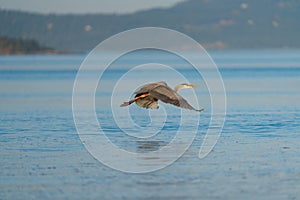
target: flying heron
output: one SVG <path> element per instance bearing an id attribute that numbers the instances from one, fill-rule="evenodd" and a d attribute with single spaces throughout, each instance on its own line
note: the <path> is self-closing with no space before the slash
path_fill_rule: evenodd
<path id="1" fill-rule="evenodd" d="M 135 102 L 138 106 L 145 108 L 154 108 L 158 109 L 159 108 L 158 104 L 158 100 L 160 100 L 165 103 L 173 104 L 174 105 L 185 109 L 194 110 L 200 112 L 201 112 L 205 109 L 202 109 L 198 110 L 193 107 L 181 96 L 177 93 L 179 89 L 186 88 L 195 88 L 196 86 L 189 84 L 183 84 L 177 85 L 173 90 L 163 81 L 160 82 L 151 83 L 146 85 L 145 85 L 135 92 L 135 96 L 136 97 L 131 100 L 120 105 L 121 107 L 128 106 L 133 103 Z"/>

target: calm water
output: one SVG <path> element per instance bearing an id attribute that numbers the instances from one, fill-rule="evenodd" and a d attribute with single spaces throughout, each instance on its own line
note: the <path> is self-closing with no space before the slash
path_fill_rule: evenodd
<path id="1" fill-rule="evenodd" d="M 147 174 L 128 174 L 114 170 L 100 163 L 90 155 L 83 145 L 76 131 L 72 114 L 72 90 L 76 72 L 86 55 L 68 55 L 0 56 L 0 199 L 234 199 L 300 199 L 300 51 L 295 50 L 273 51 L 264 51 L 221 51 L 211 52 L 212 57 L 220 69 L 226 89 L 227 99 L 227 113 L 225 125 L 217 144 L 211 153 L 204 159 L 198 159 L 198 152 L 204 135 L 209 125 L 211 105 L 208 91 L 203 80 L 194 74 L 193 70 L 186 68 L 183 61 L 153 53 L 130 56 L 113 64 L 117 66 L 127 66 L 146 63 L 153 59 L 159 63 L 182 66 L 180 73 L 185 75 L 188 82 L 200 86 L 194 90 L 180 92 L 195 106 L 207 110 L 201 115 L 198 132 L 192 145 L 181 158 L 167 168 Z M 123 76 L 126 70 L 116 66 L 104 74 L 96 92 L 96 107 L 97 117 L 108 138 L 121 148 L 134 152 L 154 151 L 168 144 L 178 129 L 181 111 L 171 106 L 161 104 L 161 109 L 151 112 L 152 120 L 149 116 L 149 112 L 133 105 L 129 108 L 119 108 L 119 103 L 132 97 L 132 93 L 142 82 L 165 80 L 172 86 L 183 81 L 177 74 L 167 70 L 133 71 Z M 162 130 L 156 135 L 147 139 L 136 139 L 125 134 L 116 125 L 111 110 L 115 110 L 120 117 L 126 118 L 125 111 L 129 110 L 133 122 L 139 127 L 145 128 L 146 132 L 133 130 L 138 135 L 148 134 L 159 130 L 161 120 L 165 121 Z M 184 123 L 183 128 L 188 134 L 194 128 Z M 122 79 L 122 83 L 115 87 L 118 79 Z M 166 118 L 163 111 L 169 113 Z M 132 127 L 125 127 L 130 131 Z M 112 94 L 114 88 L 117 92 Z"/>

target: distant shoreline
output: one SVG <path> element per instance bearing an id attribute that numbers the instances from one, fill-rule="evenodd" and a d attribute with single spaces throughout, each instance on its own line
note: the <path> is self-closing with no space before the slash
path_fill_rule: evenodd
<path id="1" fill-rule="evenodd" d="M 70 51 L 62 50 L 58 50 L 48 47 L 40 45 L 37 41 L 32 39 L 14 38 L 3 36 L 5 37 L 0 37 L 0 55 L 20 55 L 41 54 L 68 54 L 73 53 Z"/>
<path id="2" fill-rule="evenodd" d="M 71 14 L 45 14 L 5 9 L 0 9 L 0 36 L 5 36 L 36 39 L 40 44 L 58 49 L 77 52 L 88 51 L 92 49 L 98 44 L 114 35 L 134 28 L 151 27 L 159 27 L 174 30 L 184 34 L 190 37 L 207 49 L 243 49 L 300 48 L 300 42 L 299 37 L 300 33 L 299 22 L 300 14 L 299 9 L 300 5 L 300 1 L 283 1 L 279 0 L 261 1 L 229 1 L 224 3 L 214 0 L 209 1 L 187 0 L 168 8 L 160 9 L 151 9 L 129 14 L 105 14 L 101 13 Z"/>
<path id="3" fill-rule="evenodd" d="M 60 50 L 46 50 L 48 51 L 44 51 L 28 52 L 4 52 L 0 51 L 0 56 L 3 55 L 58 55 L 73 54 L 73 52 Z"/>

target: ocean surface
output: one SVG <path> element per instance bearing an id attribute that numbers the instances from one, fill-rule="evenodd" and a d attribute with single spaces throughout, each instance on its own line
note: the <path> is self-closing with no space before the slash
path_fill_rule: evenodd
<path id="1" fill-rule="evenodd" d="M 153 172 L 133 174 L 119 171 L 101 163 L 90 154 L 78 134 L 73 117 L 72 102 L 73 85 L 79 68 L 86 56 L 82 54 L 70 55 L 30 55 L 0 56 L 0 199 L 300 199 L 300 50 L 233 50 L 231 51 L 215 51 L 209 52 L 220 72 L 224 83 L 226 96 L 226 110 L 225 123 L 216 145 L 207 157 L 202 159 L 198 157 L 199 150 L 210 124 L 212 108 L 212 103 L 207 83 L 186 61 L 163 52 L 142 52 L 125 56 L 114 62 L 108 70 L 104 71 L 95 91 L 95 109 L 96 117 L 107 138 L 119 148 L 131 152 L 142 153 L 155 151 L 169 144 L 180 128 L 188 135 L 195 130 L 195 126 L 191 125 L 197 114 L 200 118 L 196 128 L 196 134 L 192 144 L 177 161 L 162 169 Z M 172 87 L 180 83 L 187 82 L 198 86 L 198 88 L 179 91 L 194 107 L 206 109 L 202 114 L 191 111 L 184 111 L 187 123 L 180 123 L 182 113 L 180 109 L 160 102 L 158 110 L 145 110 L 134 105 L 124 108 L 118 107 L 123 101 L 127 101 L 134 96 L 133 92 L 141 85 L 153 81 L 165 81 Z M 117 156 L 111 156 L 111 160 L 118 164 L 131 165 L 133 161 Z M 147 63 L 159 63 L 165 66 L 149 70 Z M 92 70 L 84 75 L 87 81 L 96 74 Z M 142 66 L 131 70 L 129 66 Z M 153 165 L 159 164 L 157 160 L 153 159 Z M 176 71 L 171 67 L 176 65 Z M 86 121 L 87 128 L 90 121 Z"/>

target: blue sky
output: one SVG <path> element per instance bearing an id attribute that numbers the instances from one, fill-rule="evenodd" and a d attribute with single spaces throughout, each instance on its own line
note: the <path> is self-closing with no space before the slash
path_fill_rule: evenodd
<path id="1" fill-rule="evenodd" d="M 186 1 L 184 0 L 0 0 L 0 7 L 3 9 L 11 9 L 18 10 L 35 12 L 44 13 L 58 13 L 62 14 L 69 13 L 128 13 L 152 8 L 163 7 L 169 7 L 179 2 Z"/>

